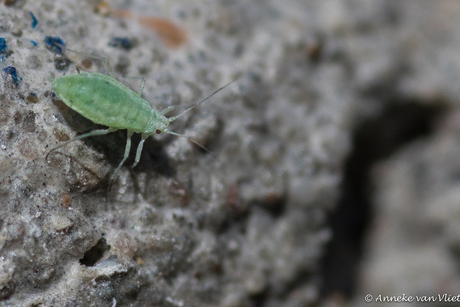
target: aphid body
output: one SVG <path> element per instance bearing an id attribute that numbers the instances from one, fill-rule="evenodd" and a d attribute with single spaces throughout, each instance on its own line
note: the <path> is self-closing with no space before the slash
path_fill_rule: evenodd
<path id="1" fill-rule="evenodd" d="M 108 126 L 108 129 L 97 130 L 81 135 L 54 148 L 49 153 L 76 140 L 92 136 L 108 134 L 120 129 L 127 129 L 127 142 L 123 159 L 112 176 L 112 180 L 116 178 L 118 172 L 129 155 L 131 144 L 131 137 L 133 133 L 142 133 L 142 138 L 137 149 L 133 168 L 139 161 L 145 139 L 153 134 L 167 133 L 188 138 L 195 144 L 209 152 L 206 148 L 187 136 L 170 131 L 167 128 L 171 122 L 178 118 L 208 99 L 231 83 L 217 90 L 207 97 L 176 116 L 167 118 L 165 114 L 173 110 L 171 106 L 160 112 L 153 109 L 150 103 L 140 97 L 145 80 L 143 80 L 137 94 L 112 77 L 105 74 L 80 72 L 81 73 L 64 76 L 53 80 L 53 87 L 55 92 L 67 106 L 96 123 Z"/>
<path id="2" fill-rule="evenodd" d="M 78 74 L 74 74 L 55 79 L 53 82 L 53 87 L 56 94 L 62 99 L 65 104 L 85 117 L 96 123 L 119 129 L 127 129 L 136 133 L 142 133 L 148 136 L 162 133 L 175 118 L 166 118 L 163 113 L 153 109 L 149 103 L 134 92 L 112 77 L 98 73 L 87 73 L 83 72 Z"/>

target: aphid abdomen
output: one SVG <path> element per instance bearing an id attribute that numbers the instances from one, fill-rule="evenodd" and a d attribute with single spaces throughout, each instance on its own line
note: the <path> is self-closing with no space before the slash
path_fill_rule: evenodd
<path id="1" fill-rule="evenodd" d="M 147 125 L 154 111 L 148 102 L 116 80 L 111 77 L 102 74 L 94 73 L 80 73 L 58 78 L 53 81 L 53 86 L 56 93 L 69 107 L 96 123 L 120 129 L 127 129 L 137 132 L 144 132 Z"/>

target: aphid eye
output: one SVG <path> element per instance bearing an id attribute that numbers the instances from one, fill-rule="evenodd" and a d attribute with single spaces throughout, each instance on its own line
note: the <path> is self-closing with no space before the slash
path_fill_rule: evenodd
<path id="1" fill-rule="evenodd" d="M 161 134 L 161 130 L 157 129 L 156 132 L 157 134 Z"/>

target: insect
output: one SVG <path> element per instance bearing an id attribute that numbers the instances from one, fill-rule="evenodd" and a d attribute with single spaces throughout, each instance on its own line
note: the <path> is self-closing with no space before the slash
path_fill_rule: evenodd
<path id="1" fill-rule="evenodd" d="M 201 148 L 210 153 L 206 148 L 188 136 L 173 132 L 168 129 L 169 124 L 204 102 L 236 80 L 230 82 L 176 116 L 167 118 L 165 115 L 173 110 L 173 106 L 168 107 L 162 111 L 155 111 L 148 102 L 140 97 L 146 82 L 143 78 L 137 94 L 112 77 L 112 71 L 107 58 L 89 55 L 103 60 L 107 66 L 110 76 L 106 74 L 81 72 L 77 69 L 78 73 L 54 79 L 52 84 L 55 92 L 67 106 L 96 123 L 108 126 L 108 129 L 95 130 L 81 135 L 54 148 L 47 154 L 46 158 L 53 151 L 74 141 L 93 136 L 104 135 L 122 129 L 127 129 L 127 141 L 123 158 L 113 174 L 110 182 L 116 179 L 118 172 L 128 157 L 131 149 L 131 136 L 135 133 L 141 133 L 141 139 L 136 152 L 135 161 L 132 167 L 136 166 L 139 162 L 144 142 L 151 135 L 164 133 L 187 138 Z"/>

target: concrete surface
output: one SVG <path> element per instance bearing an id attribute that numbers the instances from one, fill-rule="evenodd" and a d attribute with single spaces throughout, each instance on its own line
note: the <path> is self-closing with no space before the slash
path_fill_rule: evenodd
<path id="1" fill-rule="evenodd" d="M 2 72 L 0 83 L 0 204 L 0 306 L 307 306 L 318 302 L 321 277 L 317 267 L 331 234 L 325 220 L 337 200 L 344 159 L 350 151 L 350 134 L 354 126 L 370 114 L 378 113 L 387 95 L 398 93 L 407 97 L 431 97 L 442 92 L 453 106 L 458 95 L 458 47 L 452 43 L 437 58 L 444 66 L 423 59 L 432 55 L 426 44 L 432 37 L 415 36 L 426 23 L 425 17 L 459 9 L 452 1 L 436 7 L 429 1 L 298 1 L 146 1 L 41 1 L 5 0 L 0 6 L 0 36 L 6 39 L 8 51 L 1 57 L 0 68 L 16 67 L 19 80 L 17 86 L 9 73 Z M 133 152 L 109 193 L 107 180 L 122 158 L 126 139 L 124 131 L 73 143 L 44 158 L 53 146 L 98 127 L 70 109 L 53 95 L 51 79 L 76 72 L 76 65 L 91 72 L 108 72 L 101 61 L 66 51 L 62 56 L 46 47 L 45 36 L 60 37 L 70 49 L 106 56 L 114 68 L 115 77 L 136 91 L 140 80 L 124 78 L 137 75 L 148 79 L 142 96 L 158 111 L 170 106 L 187 107 L 236 77 L 238 81 L 172 125 L 172 131 L 190 135 L 213 152 L 217 160 L 184 138 L 160 135 L 146 142 L 139 166 L 130 170 Z M 115 37 L 130 39 L 129 47 L 112 43 Z M 437 29 L 426 26 L 425 31 L 443 31 L 442 22 Z M 37 18 L 36 28 L 29 11 Z"/>

